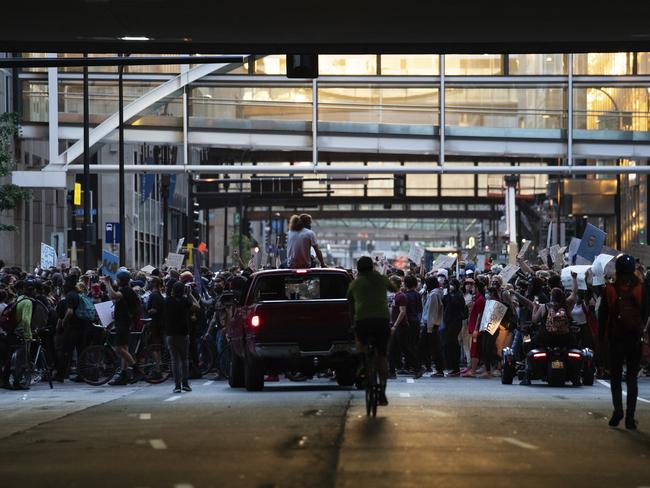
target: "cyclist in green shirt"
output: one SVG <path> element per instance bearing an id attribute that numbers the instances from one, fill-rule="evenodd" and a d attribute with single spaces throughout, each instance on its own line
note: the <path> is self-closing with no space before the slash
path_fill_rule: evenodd
<path id="1" fill-rule="evenodd" d="M 389 315 L 387 296 L 387 291 L 394 291 L 388 278 L 374 270 L 373 262 L 370 257 L 364 256 L 359 259 L 357 264 L 358 276 L 349 286 L 347 293 L 347 298 L 350 304 L 359 349 L 365 353 L 366 346 L 371 343 L 377 348 L 378 360 L 377 370 L 382 391 L 379 401 L 379 405 L 387 405 L 386 386 L 388 371 L 387 347 L 390 336 Z"/>

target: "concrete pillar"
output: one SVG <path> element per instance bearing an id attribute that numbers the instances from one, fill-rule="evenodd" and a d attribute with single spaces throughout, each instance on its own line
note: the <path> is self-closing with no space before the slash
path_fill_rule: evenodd
<path id="1" fill-rule="evenodd" d="M 506 224 L 509 246 L 509 264 L 516 264 L 516 256 L 518 252 L 517 235 L 516 201 L 515 198 L 517 185 L 519 180 L 518 176 L 511 175 L 504 177 L 506 188 L 505 196 Z"/>

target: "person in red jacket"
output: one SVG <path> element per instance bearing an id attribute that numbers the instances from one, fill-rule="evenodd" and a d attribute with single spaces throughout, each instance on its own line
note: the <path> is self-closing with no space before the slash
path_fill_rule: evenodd
<path id="1" fill-rule="evenodd" d="M 627 366 L 626 376 L 627 392 L 627 409 L 625 413 L 625 425 L 627 429 L 637 429 L 635 413 L 638 391 L 637 378 L 640 364 L 643 328 L 647 318 L 646 305 L 644 298 L 642 283 L 635 273 L 635 260 L 631 255 L 622 254 L 616 257 L 616 274 L 615 283 L 606 285 L 605 296 L 601 303 L 601 313 L 606 317 L 605 328 L 601 333 L 607 334 L 610 346 L 611 364 L 611 389 L 614 412 L 609 422 L 609 426 L 617 426 L 624 417 L 622 399 L 622 377 L 623 363 Z"/>

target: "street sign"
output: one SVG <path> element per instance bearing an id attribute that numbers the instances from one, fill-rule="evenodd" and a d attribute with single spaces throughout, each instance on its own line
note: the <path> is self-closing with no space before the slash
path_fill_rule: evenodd
<path id="1" fill-rule="evenodd" d="M 82 208 L 77 208 L 79 209 L 74 209 L 74 216 L 79 217 L 83 216 L 84 214 L 84 209 Z M 95 208 L 93 208 L 91 212 L 92 217 L 97 215 L 97 209 Z"/>
<path id="2" fill-rule="evenodd" d="M 105 222 L 105 243 L 110 244 L 115 244 L 120 242 L 120 224 L 117 222 Z"/>

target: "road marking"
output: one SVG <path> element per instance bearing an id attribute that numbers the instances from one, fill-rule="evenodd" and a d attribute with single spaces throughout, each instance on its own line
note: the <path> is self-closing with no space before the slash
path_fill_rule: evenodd
<path id="1" fill-rule="evenodd" d="M 406 383 L 413 383 L 416 381 L 412 378 L 407 378 L 406 381 Z"/>
<path id="2" fill-rule="evenodd" d="M 214 381 L 207 381 L 203 383 L 203 386 L 208 386 L 214 383 Z"/>
<path id="3" fill-rule="evenodd" d="M 520 441 L 514 438 L 507 437 L 503 437 L 500 439 L 504 441 L 511 444 L 525 449 L 534 450 L 538 449 L 538 447 L 531 444 L 525 443 L 527 442 Z"/>
<path id="4" fill-rule="evenodd" d="M 181 398 L 181 395 L 177 395 L 170 397 L 164 400 L 165 402 L 169 402 L 177 400 Z"/>
<path id="5" fill-rule="evenodd" d="M 402 397 L 406 398 L 411 396 L 410 393 L 406 392 L 401 392 L 400 395 L 400 397 Z"/>
<path id="6" fill-rule="evenodd" d="M 194 488 L 192 484 L 186 483 L 176 483 L 174 486 L 174 488 Z"/>
<path id="7" fill-rule="evenodd" d="M 157 450 L 162 450 L 167 449 L 167 447 L 165 443 L 162 439 L 152 439 L 150 440 L 149 441 L 149 445 L 150 443 L 151 447 Z"/>
<path id="8" fill-rule="evenodd" d="M 151 420 L 151 413 L 143 413 L 139 414 L 139 419 L 142 420 Z"/>
<path id="9" fill-rule="evenodd" d="M 597 378 L 597 382 L 606 387 L 610 389 L 611 389 L 611 387 L 610 383 L 604 380 L 598 379 Z M 641 402 L 650 404 L 650 400 L 640 397 L 637 396 L 637 400 Z M 622 392 L 623 396 L 627 396 L 627 391 L 623 388 Z"/>

